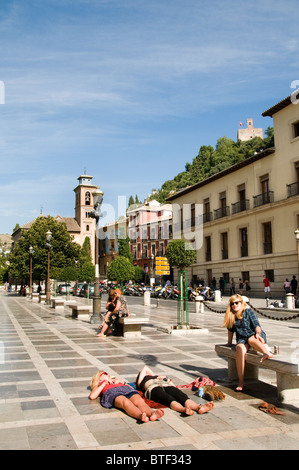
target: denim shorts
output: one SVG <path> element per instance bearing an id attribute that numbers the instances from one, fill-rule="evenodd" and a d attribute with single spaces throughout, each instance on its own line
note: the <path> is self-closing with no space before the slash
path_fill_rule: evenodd
<path id="1" fill-rule="evenodd" d="M 137 391 L 126 385 L 122 385 L 122 386 L 112 388 L 107 390 L 104 394 L 100 401 L 102 406 L 106 408 L 113 408 L 115 399 L 120 395 L 124 396 L 129 399 L 132 396 L 136 394 L 139 395 Z"/>

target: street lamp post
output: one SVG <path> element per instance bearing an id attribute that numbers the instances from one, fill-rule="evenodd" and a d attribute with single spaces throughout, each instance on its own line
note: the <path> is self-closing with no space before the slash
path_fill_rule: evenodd
<path id="1" fill-rule="evenodd" d="M 46 243 L 45 245 L 48 249 L 48 263 L 47 272 L 46 291 L 46 304 L 50 304 L 51 295 L 50 286 L 50 255 L 51 243 L 52 234 L 50 230 L 49 229 L 46 233 Z"/>
<path id="2" fill-rule="evenodd" d="M 96 220 L 95 241 L 95 281 L 94 286 L 93 309 L 93 313 L 91 317 L 91 323 L 95 323 L 100 321 L 101 309 L 100 283 L 99 274 L 99 262 L 98 239 L 97 233 L 98 231 L 98 226 L 99 218 L 102 217 L 101 208 L 104 193 L 100 189 L 96 189 L 93 193 L 94 210 L 90 212 L 90 216 Z"/>
<path id="3" fill-rule="evenodd" d="M 293 233 L 295 234 L 297 249 L 297 254 L 298 270 L 298 275 L 299 273 L 299 229 L 298 229 Z"/>
<path id="4" fill-rule="evenodd" d="M 31 299 L 32 297 L 32 256 L 34 252 L 34 250 L 32 246 L 29 247 L 29 253 L 30 269 L 30 273 L 29 290 L 29 295 Z"/>

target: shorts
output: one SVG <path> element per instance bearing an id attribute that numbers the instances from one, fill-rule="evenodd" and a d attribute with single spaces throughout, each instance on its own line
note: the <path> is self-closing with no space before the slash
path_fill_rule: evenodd
<path id="1" fill-rule="evenodd" d="M 124 396 L 129 399 L 129 398 L 135 394 L 140 395 L 137 391 L 126 385 L 122 385 L 122 386 L 112 388 L 107 390 L 104 394 L 100 401 L 102 406 L 106 408 L 113 408 L 114 406 L 114 402 L 115 400 L 119 395 Z"/>
<path id="2" fill-rule="evenodd" d="M 248 340 L 250 336 L 248 338 L 240 337 L 237 339 L 237 344 L 241 344 L 240 343 L 244 344 L 248 344 Z M 267 342 L 267 340 L 265 332 L 262 330 L 260 335 L 263 339 L 265 342 L 266 344 Z"/>
<path id="3" fill-rule="evenodd" d="M 264 290 L 266 292 L 270 292 L 270 286 L 266 286 Z"/>

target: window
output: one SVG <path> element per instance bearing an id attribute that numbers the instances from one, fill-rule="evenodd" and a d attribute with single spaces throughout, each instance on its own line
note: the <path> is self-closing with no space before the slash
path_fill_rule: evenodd
<path id="1" fill-rule="evenodd" d="M 263 194 L 268 194 L 269 192 L 269 174 L 265 175 L 260 178 L 261 188 Z"/>
<path id="2" fill-rule="evenodd" d="M 295 138 L 299 137 L 299 121 L 293 124 L 293 138 Z"/>
<path id="3" fill-rule="evenodd" d="M 274 270 L 265 270 L 265 275 L 269 280 L 270 282 L 274 282 Z"/>
<path id="4" fill-rule="evenodd" d="M 266 174 L 260 177 L 260 184 L 262 193 L 253 197 L 254 201 L 254 207 L 257 207 L 265 204 L 272 203 L 274 200 L 274 192 L 270 190 L 269 174 Z"/>
<path id="5" fill-rule="evenodd" d="M 227 232 L 225 232 L 221 234 L 222 252 L 222 259 L 228 259 L 228 236 Z"/>
<path id="6" fill-rule="evenodd" d="M 205 237 L 206 259 L 207 263 L 209 261 L 211 261 L 211 238 L 212 237 L 209 236 Z"/>
<path id="7" fill-rule="evenodd" d="M 247 228 L 244 228 L 240 229 L 241 249 L 241 257 L 245 257 L 248 256 L 248 239 Z"/>
<path id="8" fill-rule="evenodd" d="M 155 256 L 156 254 L 156 246 L 157 245 L 153 244 L 151 246 L 151 255 Z"/>
<path id="9" fill-rule="evenodd" d="M 249 283 L 250 279 L 250 275 L 249 271 L 243 271 L 241 274 L 241 275 L 243 282 L 248 281 Z"/>
<path id="10" fill-rule="evenodd" d="M 210 209 L 210 202 L 209 198 L 205 198 L 203 202 L 203 223 L 208 222 L 212 220 L 212 215 Z"/>
<path id="11" fill-rule="evenodd" d="M 269 222 L 263 224 L 263 240 L 264 250 L 264 254 L 268 254 L 272 253 L 272 233 L 271 222 Z"/>
<path id="12" fill-rule="evenodd" d="M 91 199 L 90 193 L 88 190 L 85 194 L 85 205 L 90 205 L 90 197 Z"/>
<path id="13" fill-rule="evenodd" d="M 195 204 L 193 204 L 195 203 L 191 204 L 191 227 L 194 227 L 195 225 Z"/>

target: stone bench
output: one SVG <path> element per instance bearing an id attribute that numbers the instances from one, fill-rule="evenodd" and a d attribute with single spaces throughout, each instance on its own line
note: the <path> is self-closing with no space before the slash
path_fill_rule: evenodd
<path id="1" fill-rule="evenodd" d="M 33 292 L 31 296 L 31 300 L 37 302 L 39 302 L 39 296 L 40 294 L 36 292 Z"/>
<path id="2" fill-rule="evenodd" d="M 45 303 L 46 301 L 46 294 L 39 294 L 39 303 Z"/>
<path id="3" fill-rule="evenodd" d="M 146 323 L 150 320 L 147 318 L 142 317 L 138 317 L 133 314 L 130 315 L 126 317 L 120 317 L 116 323 L 114 335 L 115 334 L 116 336 L 131 337 L 141 336 L 141 329 L 142 323 Z"/>
<path id="4" fill-rule="evenodd" d="M 54 311 L 59 311 L 64 310 L 65 300 L 58 298 L 53 298 L 55 299 L 51 299 L 51 308 L 53 308 L 56 310 Z"/>
<path id="5" fill-rule="evenodd" d="M 276 371 L 277 387 L 277 394 L 279 402 L 286 402 L 290 403 L 295 400 L 298 400 L 299 394 L 299 363 L 294 363 L 282 360 L 275 357 L 260 363 L 261 355 L 254 351 L 249 351 L 245 356 L 245 379 L 258 379 L 259 369 L 261 367 L 265 369 Z M 216 345 L 215 348 L 217 355 L 229 358 L 228 359 L 228 376 L 229 380 L 233 381 L 238 379 L 235 361 L 236 353 L 235 346 Z"/>
<path id="6" fill-rule="evenodd" d="M 91 314 L 92 307 L 88 305 L 78 305 L 70 304 L 69 307 L 72 311 L 72 318 L 79 319 L 79 316 L 83 315 L 84 317 Z"/>

